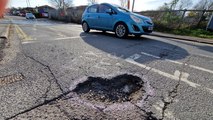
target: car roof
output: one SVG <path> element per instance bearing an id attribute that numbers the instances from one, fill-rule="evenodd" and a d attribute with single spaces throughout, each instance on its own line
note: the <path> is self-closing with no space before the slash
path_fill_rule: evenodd
<path id="1" fill-rule="evenodd" d="M 101 3 L 99 4 L 93 4 L 90 6 L 97 5 L 106 5 L 115 7 L 119 7 L 119 5 L 107 3 Z"/>
<path id="2" fill-rule="evenodd" d="M 115 7 L 119 7 L 119 5 L 107 3 L 102 3 L 100 4 L 107 5 Z"/>

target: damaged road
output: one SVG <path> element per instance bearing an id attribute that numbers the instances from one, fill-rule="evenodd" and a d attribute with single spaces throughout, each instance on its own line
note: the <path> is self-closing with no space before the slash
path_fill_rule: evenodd
<path id="1" fill-rule="evenodd" d="M 9 47 L 5 47 L 3 52 L 4 56 L 0 64 L 0 94 L 1 98 L 0 109 L 0 119 L 12 119 L 16 120 L 29 119 L 48 119 L 52 120 L 63 119 L 130 119 L 159 120 L 198 119 L 213 119 L 213 68 L 213 59 L 212 46 L 204 44 L 188 42 L 184 42 L 173 39 L 168 39 L 157 37 L 144 36 L 141 38 L 135 38 L 131 35 L 126 39 L 116 39 L 113 34 L 94 31 L 88 34 L 82 33 L 80 25 L 71 24 L 67 24 L 46 20 L 28 21 L 19 17 L 10 17 L 12 23 Z"/>

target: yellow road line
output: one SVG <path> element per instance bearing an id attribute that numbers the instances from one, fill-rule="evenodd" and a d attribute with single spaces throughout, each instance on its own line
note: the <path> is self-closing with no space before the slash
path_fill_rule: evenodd
<path id="1" fill-rule="evenodd" d="M 20 39 L 22 39 L 23 41 L 27 41 L 34 40 L 29 36 L 17 25 L 15 25 L 16 30 Z"/>

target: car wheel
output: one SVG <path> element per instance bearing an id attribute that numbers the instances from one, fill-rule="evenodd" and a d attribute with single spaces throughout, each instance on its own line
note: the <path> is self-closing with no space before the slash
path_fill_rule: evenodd
<path id="1" fill-rule="evenodd" d="M 123 38 L 127 36 L 128 32 L 127 26 L 123 23 L 120 23 L 116 25 L 115 30 L 115 35 L 119 38 Z"/>
<path id="2" fill-rule="evenodd" d="M 83 22 L 82 27 L 83 31 L 87 33 L 90 31 L 89 25 L 85 22 Z"/>

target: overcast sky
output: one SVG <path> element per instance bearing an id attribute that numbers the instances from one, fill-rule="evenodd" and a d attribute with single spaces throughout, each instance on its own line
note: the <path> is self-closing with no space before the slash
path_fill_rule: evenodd
<path id="1" fill-rule="evenodd" d="M 158 7 L 163 5 L 166 2 L 172 1 L 170 0 L 135 0 L 135 11 L 150 10 L 154 10 L 158 8 Z M 27 5 L 26 0 L 10 0 L 10 4 L 9 2 L 8 7 L 27 7 Z M 30 0 L 30 3 L 31 7 L 39 6 L 44 5 L 50 5 L 49 0 Z M 74 0 L 74 5 L 83 5 L 87 4 L 87 0 Z M 105 2 L 117 4 L 120 4 L 119 0 L 99 0 L 98 2 L 100 3 Z M 194 2 L 199 0 L 193 0 Z"/>

